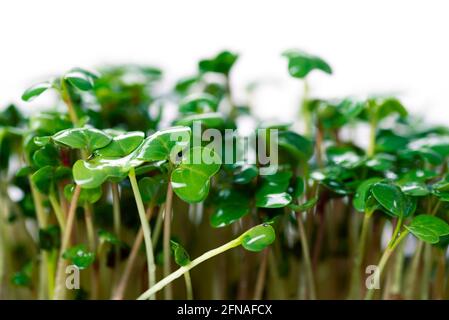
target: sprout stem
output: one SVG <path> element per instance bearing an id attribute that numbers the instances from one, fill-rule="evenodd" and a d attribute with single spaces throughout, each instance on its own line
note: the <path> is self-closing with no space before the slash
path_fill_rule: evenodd
<path id="1" fill-rule="evenodd" d="M 312 265 L 310 257 L 309 247 L 305 228 L 302 220 L 301 213 L 298 212 L 297 215 L 298 228 L 302 249 L 307 280 L 309 285 L 309 293 L 310 299 L 315 300 L 316 296 L 315 284 L 313 274 Z"/>
<path id="2" fill-rule="evenodd" d="M 117 183 L 111 183 L 111 188 L 113 204 L 113 223 L 115 235 L 116 235 L 118 239 L 121 239 L 121 228 L 120 205 L 120 200 L 118 187 Z M 114 277 L 115 281 L 118 278 L 120 258 L 120 248 L 119 246 L 115 246 L 115 264 Z"/>
<path id="3" fill-rule="evenodd" d="M 147 258 L 149 287 L 151 287 L 155 284 L 156 280 L 156 268 L 153 249 L 151 238 L 151 232 L 150 228 L 149 223 L 146 218 L 145 211 L 143 203 L 138 185 L 135 174 L 134 168 L 132 168 L 129 173 L 129 177 L 134 195 L 142 227 L 143 232 Z M 150 299 L 155 299 L 155 295 L 150 295 Z"/>
<path id="4" fill-rule="evenodd" d="M 357 251 L 355 256 L 353 268 L 351 276 L 351 282 L 349 298 L 352 299 L 358 299 L 360 296 L 360 291 L 361 269 L 364 258 L 367 236 L 371 220 L 371 213 L 365 212 L 363 221 L 362 226 L 361 232 L 358 243 Z"/>
<path id="5" fill-rule="evenodd" d="M 114 293 L 112 297 L 113 300 L 122 300 L 128 283 L 129 276 L 130 276 L 141 245 L 144 237 L 142 228 L 140 228 L 136 237 L 129 256 L 126 263 L 125 268 L 119 281 Z M 147 221 L 151 218 L 154 208 L 153 206 L 150 206 L 147 212 L 146 217 Z M 154 240 L 153 243 L 154 245 Z"/>
<path id="6" fill-rule="evenodd" d="M 387 246 L 380 260 L 377 268 L 375 272 L 375 273 L 380 282 L 381 276 L 384 269 L 388 261 L 398 244 L 407 236 L 409 232 L 408 230 L 405 230 L 401 232 L 399 237 L 393 238 L 392 238 L 390 242 Z M 365 300 L 370 300 L 374 297 L 375 288 L 370 288 L 367 292 L 365 296 Z"/>
<path id="7" fill-rule="evenodd" d="M 49 194 L 49 200 L 59 224 L 61 231 L 62 235 L 65 231 L 65 217 L 60 205 L 56 197 L 55 191 L 53 187 L 52 187 Z"/>
<path id="8" fill-rule="evenodd" d="M 193 300 L 193 292 L 191 279 L 190 274 L 190 272 L 188 271 L 184 273 L 184 276 L 186 288 L 186 292 L 187 300 Z"/>
<path id="9" fill-rule="evenodd" d="M 64 277 L 66 264 L 66 261 L 63 257 L 63 253 L 67 250 L 69 246 L 73 227 L 74 223 L 76 210 L 81 189 L 80 185 L 76 185 L 72 198 L 69 210 L 65 228 L 65 232 L 63 235 L 59 257 L 56 275 L 54 296 L 53 299 L 56 300 L 63 300 L 65 297 L 65 281 Z"/>
<path id="10" fill-rule="evenodd" d="M 187 265 L 181 267 L 177 270 L 161 280 L 138 297 L 138 300 L 146 300 L 165 287 L 173 281 L 180 277 L 192 269 L 196 266 L 209 259 L 230 249 L 234 248 L 241 245 L 242 240 L 242 236 L 241 236 L 217 248 L 208 251 L 199 257 L 192 261 Z"/>
<path id="11" fill-rule="evenodd" d="M 171 227 L 172 209 L 172 205 L 173 193 L 171 185 L 171 181 L 169 181 L 167 190 L 166 203 L 164 217 L 164 224 L 163 243 L 163 247 L 164 267 L 163 265 L 164 276 L 166 277 L 170 274 L 171 270 L 170 265 L 170 256 L 171 250 L 170 245 Z M 170 300 L 172 299 L 172 289 L 170 285 L 167 285 L 164 291 L 164 295 L 165 299 Z"/>

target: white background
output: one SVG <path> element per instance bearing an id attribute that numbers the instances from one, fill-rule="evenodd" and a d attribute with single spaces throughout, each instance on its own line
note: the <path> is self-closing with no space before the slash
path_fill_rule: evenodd
<path id="1" fill-rule="evenodd" d="M 279 55 L 284 49 L 295 47 L 320 55 L 332 65 L 335 74 L 330 77 L 316 73 L 311 76 L 312 94 L 328 97 L 356 94 L 395 92 L 401 93 L 407 106 L 434 122 L 449 124 L 448 98 L 449 80 L 449 10 L 445 1 L 383 1 L 340 0 L 328 1 L 262 1 L 236 0 L 216 1 L 211 0 L 119 1 L 98 1 L 88 0 L 66 1 L 47 0 L 31 1 L 0 1 L 0 107 L 10 102 L 18 102 L 22 91 L 34 82 L 64 71 L 74 66 L 89 67 L 111 63 L 133 62 L 155 64 L 166 69 L 168 81 L 194 73 L 197 59 L 212 55 L 225 48 L 239 52 L 241 56 L 233 74 L 233 83 L 238 99 L 247 82 L 264 79 L 274 84 L 264 86 L 256 97 L 257 112 L 267 119 L 276 118 L 288 121 L 295 113 L 296 103 L 300 96 L 300 83 L 288 77 L 285 62 Z M 48 96 L 29 104 L 21 103 L 22 107 L 31 111 L 48 100 Z"/>

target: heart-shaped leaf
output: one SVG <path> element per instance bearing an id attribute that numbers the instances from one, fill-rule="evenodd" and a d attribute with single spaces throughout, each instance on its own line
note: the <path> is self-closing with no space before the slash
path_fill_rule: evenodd
<path id="1" fill-rule="evenodd" d="M 328 74 L 332 74 L 332 70 L 328 63 L 319 57 L 312 55 L 300 50 L 295 49 L 291 49 L 284 52 L 282 55 L 288 59 L 288 68 L 289 74 L 293 77 L 302 79 L 306 77 L 311 71 L 316 70 L 320 70 Z"/>
<path id="2" fill-rule="evenodd" d="M 110 179 L 112 181 L 117 182 L 126 178 L 131 169 L 143 163 L 143 161 L 135 159 L 136 152 L 134 152 L 123 158 L 108 158 L 98 157 L 88 161 L 82 160 L 77 160 L 73 166 L 73 175 L 75 182 L 83 188 L 91 189 L 92 188 L 97 188 L 103 184 L 106 180 Z"/>
<path id="3" fill-rule="evenodd" d="M 94 81 L 96 77 L 93 73 L 83 69 L 79 68 L 74 68 L 64 75 L 64 80 L 68 81 L 69 83 L 78 89 L 83 91 L 87 91 L 93 89 L 94 83 Z"/>
<path id="4" fill-rule="evenodd" d="M 158 175 L 150 177 L 145 177 L 139 180 L 138 184 L 141 195 L 143 201 L 147 203 L 153 201 L 154 204 L 160 204 L 164 202 L 165 198 L 165 191 L 167 187 L 167 179 L 162 175 Z"/>
<path id="5" fill-rule="evenodd" d="M 75 149 L 86 149 L 91 152 L 94 150 L 102 148 L 108 145 L 112 141 L 112 137 L 108 135 L 102 131 L 94 128 L 85 127 L 83 128 L 77 128 L 64 130 L 52 136 L 53 141 L 68 147 Z"/>
<path id="6" fill-rule="evenodd" d="M 218 106 L 218 102 L 216 98 L 209 94 L 203 93 L 198 94 L 193 94 L 186 97 L 180 102 L 179 109 L 180 113 L 193 113 L 197 114 L 198 113 L 213 112 L 217 111 Z"/>
<path id="7" fill-rule="evenodd" d="M 180 164 L 173 171 L 171 175 L 171 184 L 174 192 L 183 200 L 190 203 L 194 203 L 202 201 L 205 199 L 209 191 L 210 185 L 210 178 L 217 173 L 221 165 L 221 158 L 217 153 L 210 149 L 201 147 L 194 147 L 187 152 L 183 157 Z"/>
<path id="8" fill-rule="evenodd" d="M 440 237 L 444 236 L 449 235 L 449 225 L 443 220 L 434 216 L 428 215 L 417 215 L 412 221 L 409 226 L 405 226 L 411 233 L 419 239 L 429 243 L 434 244 L 439 243 Z"/>
<path id="9" fill-rule="evenodd" d="M 49 144 L 47 144 L 42 148 L 36 151 L 33 155 L 33 162 L 37 167 L 52 166 L 56 166 L 60 163 L 58 150 L 53 145 Z"/>
<path id="10" fill-rule="evenodd" d="M 123 157 L 129 154 L 135 150 L 142 142 L 144 138 L 144 133 L 139 131 L 135 131 L 133 132 L 124 133 L 113 137 L 111 142 L 104 147 L 95 151 L 95 156 L 108 157 Z"/>
<path id="11" fill-rule="evenodd" d="M 280 148 L 283 148 L 298 159 L 304 160 L 306 161 L 312 157 L 313 153 L 313 146 L 312 142 L 308 139 L 294 132 L 290 131 L 281 131 L 278 135 L 278 144 Z"/>
<path id="12" fill-rule="evenodd" d="M 82 270 L 85 269 L 91 265 L 92 265 L 95 259 L 95 254 L 91 252 L 89 252 L 84 244 L 80 244 L 67 249 L 63 254 L 63 258 L 69 261 L 80 269 Z"/>
<path id="13" fill-rule="evenodd" d="M 407 195 L 414 196 L 425 196 L 429 194 L 430 192 L 429 188 L 422 182 L 416 181 L 406 181 L 408 182 L 403 182 L 399 184 L 400 187 L 403 193 Z"/>
<path id="14" fill-rule="evenodd" d="M 178 153 L 180 152 L 188 146 L 190 141 L 191 129 L 188 127 L 178 126 L 163 130 L 157 132 L 145 139 L 141 146 L 139 151 L 136 156 L 137 159 L 150 162 L 171 159 L 173 160 L 177 158 Z"/>
<path id="15" fill-rule="evenodd" d="M 267 224 L 263 224 L 254 227 L 249 230 L 242 235 L 242 245 L 246 250 L 250 251 L 257 252 L 261 251 L 273 243 L 276 237 L 275 232 L 272 226 Z"/>
<path id="16" fill-rule="evenodd" d="M 219 73 L 223 74 L 227 76 L 229 74 L 232 67 L 237 60 L 238 59 L 238 55 L 234 53 L 227 51 L 222 51 L 213 58 L 211 59 L 204 59 L 199 62 L 199 69 L 201 73 L 208 72 L 212 72 Z"/>
<path id="17" fill-rule="evenodd" d="M 197 122 L 204 126 L 208 128 L 219 128 L 223 127 L 224 123 L 224 117 L 221 113 L 217 112 L 212 112 L 214 113 L 208 113 L 196 114 L 187 116 L 180 119 L 175 122 L 176 125 L 185 126 L 191 126 L 195 123 Z"/>
<path id="18" fill-rule="evenodd" d="M 210 218 L 210 222 L 213 227 L 217 228 L 226 226 L 231 224 L 238 220 L 244 216 L 249 213 L 250 206 L 248 197 L 241 193 L 231 189 L 226 189 L 220 191 L 217 198 L 217 203 L 216 208 Z"/>
<path id="19" fill-rule="evenodd" d="M 277 172 L 276 174 L 264 176 L 262 185 L 256 192 L 256 206 L 266 208 L 279 208 L 287 206 L 292 200 L 292 196 L 287 192 L 289 185 L 291 176 L 292 176 L 291 172 Z"/>
<path id="20" fill-rule="evenodd" d="M 48 82 L 44 82 L 36 84 L 27 89 L 22 95 L 22 100 L 26 101 L 30 101 L 37 97 L 41 94 L 47 90 L 52 87 L 52 83 L 47 81 Z"/>
<path id="21" fill-rule="evenodd" d="M 44 194 L 48 194 L 54 178 L 54 168 L 51 166 L 44 166 L 35 172 L 31 177 L 31 179 L 36 187 L 40 192 Z"/>
<path id="22" fill-rule="evenodd" d="M 382 180 L 383 179 L 379 178 L 374 177 L 376 178 L 371 178 L 364 181 L 358 186 L 355 195 L 353 199 L 353 205 L 355 209 L 361 212 L 364 212 L 366 207 L 365 206 L 369 193 L 370 195 L 370 190 L 372 186 Z"/>
<path id="23" fill-rule="evenodd" d="M 379 203 L 386 211 L 394 216 L 398 217 L 403 216 L 405 217 L 410 215 L 416 208 L 416 201 L 414 201 L 403 193 L 399 187 L 393 184 L 380 182 L 373 185 L 371 189 L 371 192 L 374 197 Z"/>

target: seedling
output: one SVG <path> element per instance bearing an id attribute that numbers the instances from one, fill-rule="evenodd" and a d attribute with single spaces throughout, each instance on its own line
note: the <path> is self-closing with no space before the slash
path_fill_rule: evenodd
<path id="1" fill-rule="evenodd" d="M 313 73 L 332 74 L 332 67 L 321 58 L 296 49 L 283 53 L 287 59 L 289 75 L 305 84 L 299 122 L 304 123 L 304 130 L 298 131 L 296 123 L 261 122 L 252 112 L 254 103 L 249 94 L 259 89 L 256 82 L 237 105 L 230 85 L 239 55 L 228 50 L 200 61 L 194 74 L 177 82 L 169 92 L 154 85 L 162 79 L 162 71 L 154 67 L 125 65 L 102 68 L 100 74 L 76 68 L 48 81 L 35 85 L 24 92 L 22 99 L 28 102 L 50 89 L 57 92 L 55 105 L 64 104 L 66 108 L 23 115 L 14 105 L 0 112 L 0 298 L 63 299 L 82 297 L 65 288 L 66 267 L 73 264 L 81 272 L 80 291 L 88 299 L 223 299 L 336 299 L 410 299 L 449 299 L 446 252 L 449 244 L 448 206 L 449 198 L 449 129 L 443 126 L 431 126 L 415 119 L 397 97 L 377 95 L 366 98 L 340 97 L 328 100 L 310 96 L 308 80 Z M 227 158 L 227 148 L 238 151 L 243 117 L 253 120 L 254 129 L 264 133 L 243 157 Z M 257 156 L 264 147 L 276 154 L 276 169 L 267 174 L 265 163 Z M 366 285 L 370 276 L 377 278 L 380 290 Z M 176 104 L 178 113 L 164 113 L 168 104 Z M 362 127 L 369 135 L 356 138 L 355 131 Z M 217 148 L 214 132 L 225 138 Z M 375 265 L 375 274 L 366 275 L 366 267 Z M 405 239 L 415 238 L 415 245 L 410 241 L 405 249 Z M 390 238 L 386 246 L 381 240 L 386 236 Z M 183 276 L 185 282 L 174 281 Z M 230 128 L 234 135 L 225 135 Z M 405 256 L 412 249 L 412 257 Z"/>

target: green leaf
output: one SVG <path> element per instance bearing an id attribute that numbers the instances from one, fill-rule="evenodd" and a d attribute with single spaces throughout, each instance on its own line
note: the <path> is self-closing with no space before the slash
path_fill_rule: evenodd
<path id="1" fill-rule="evenodd" d="M 91 265 L 92 265 L 95 259 L 95 254 L 91 252 L 89 252 L 84 244 L 80 244 L 67 249 L 63 254 L 63 258 L 69 261 L 80 269 L 82 270 L 85 269 Z"/>
<path id="2" fill-rule="evenodd" d="M 249 213 L 250 207 L 249 202 L 249 198 L 240 192 L 231 189 L 227 189 L 219 191 L 216 208 L 210 218 L 210 223 L 214 228 L 218 228 L 226 226 L 231 224 L 238 220 L 244 216 Z"/>
<path id="3" fill-rule="evenodd" d="M 237 184 L 247 184 L 249 183 L 258 176 L 258 170 L 257 166 L 248 164 L 245 164 L 241 165 L 237 165 L 235 166 L 236 170 L 232 173 L 234 174 L 233 182 Z"/>
<path id="4" fill-rule="evenodd" d="M 126 156 L 135 150 L 142 142 L 144 138 L 144 133 L 140 131 L 135 131 L 133 132 L 129 132 L 118 135 L 113 137 L 111 142 L 104 147 L 96 150 L 95 153 L 96 156 L 105 157 L 122 157 Z"/>
<path id="5" fill-rule="evenodd" d="M 210 149 L 201 147 L 194 147 L 187 152 L 183 157 L 180 164 L 173 171 L 171 175 L 171 184 L 174 192 L 183 200 L 190 203 L 194 203 L 202 201 L 206 198 L 210 187 L 210 178 L 217 173 L 221 165 L 221 158 L 217 153 Z"/>
<path id="6" fill-rule="evenodd" d="M 31 181 L 32 180 L 34 184 L 41 193 L 48 194 L 54 178 L 54 168 L 51 166 L 45 166 L 36 171 L 31 177 Z"/>
<path id="7" fill-rule="evenodd" d="M 198 113 L 213 112 L 217 111 L 218 105 L 218 100 L 213 96 L 209 94 L 205 93 L 198 94 L 192 94 L 186 97 L 180 102 L 179 109 L 180 113 Z"/>
<path id="8" fill-rule="evenodd" d="M 94 150 L 102 148 L 108 145 L 112 141 L 112 137 L 106 134 L 102 131 L 94 128 L 85 127 L 83 128 L 77 128 L 64 130 L 54 135 L 53 135 L 52 139 L 56 142 L 68 147 L 75 149 L 82 149 L 84 148 L 91 152 Z"/>
<path id="9" fill-rule="evenodd" d="M 37 114 L 30 117 L 30 121 L 29 125 L 30 129 L 42 135 L 52 135 L 62 130 L 72 127 L 72 124 L 70 120 L 67 115 L 56 112 L 42 112 Z"/>
<path id="10" fill-rule="evenodd" d="M 212 112 L 214 113 L 209 113 L 195 114 L 187 116 L 177 120 L 175 123 L 176 125 L 185 126 L 192 126 L 194 123 L 201 122 L 201 125 L 206 127 L 209 128 L 219 128 L 223 127 L 224 123 L 224 117 L 221 113 L 217 112 Z"/>
<path id="11" fill-rule="evenodd" d="M 401 103 L 398 99 L 389 97 L 390 98 L 377 98 L 375 103 L 377 104 L 377 110 L 376 114 L 377 120 L 379 120 L 383 119 L 392 114 L 397 114 L 402 117 L 406 117 L 408 113 L 404 106 Z"/>
<path id="12" fill-rule="evenodd" d="M 70 84 L 78 89 L 83 91 L 87 91 L 93 89 L 95 76 L 91 72 L 84 70 L 80 68 L 75 68 L 70 71 L 64 75 L 64 80 L 68 81 Z"/>
<path id="13" fill-rule="evenodd" d="M 36 84 L 27 89 L 22 95 L 22 100 L 26 101 L 30 101 L 37 97 L 47 90 L 52 87 L 51 83 L 47 81 L 48 82 L 44 82 Z"/>
<path id="14" fill-rule="evenodd" d="M 51 144 L 47 144 L 42 148 L 36 151 L 33 155 L 33 162 L 37 167 L 52 166 L 56 166 L 60 163 L 58 150 L 52 145 Z"/>
<path id="15" fill-rule="evenodd" d="M 278 135 L 278 143 L 279 147 L 284 149 L 298 159 L 305 161 L 309 160 L 312 157 L 314 149 L 313 143 L 308 139 L 294 132 L 290 131 L 281 131 Z"/>
<path id="16" fill-rule="evenodd" d="M 257 252 L 261 251 L 273 243 L 276 237 L 275 232 L 272 226 L 267 224 L 263 224 L 254 227 L 249 230 L 242 235 L 242 245 L 246 250 L 250 251 Z"/>
<path id="17" fill-rule="evenodd" d="M 288 68 L 289 74 L 293 77 L 302 79 L 306 77 L 311 71 L 316 70 L 320 70 L 328 74 L 332 74 L 332 70 L 328 63 L 319 57 L 317 56 L 311 55 L 303 51 L 295 49 L 284 51 L 282 55 L 288 59 Z"/>
<path id="18" fill-rule="evenodd" d="M 136 152 L 134 152 L 123 158 L 108 158 L 98 157 L 88 161 L 82 160 L 77 160 L 73 166 L 73 175 L 75 182 L 83 188 L 91 189 L 100 187 L 105 181 L 109 179 L 114 182 L 120 181 L 126 178 L 130 170 L 138 165 L 142 164 L 142 161 L 135 159 Z"/>
<path id="19" fill-rule="evenodd" d="M 97 188 L 85 189 L 87 188 L 82 188 L 79 196 L 78 203 L 81 204 L 88 203 L 92 204 L 96 202 L 101 198 L 102 194 L 102 188 L 100 187 L 95 187 Z M 75 185 L 73 184 L 67 184 L 64 188 L 64 196 L 70 201 L 71 201 L 75 189 Z"/>
<path id="20" fill-rule="evenodd" d="M 425 196 L 429 194 L 430 192 L 429 188 L 422 182 L 416 181 L 409 181 L 405 182 L 399 183 L 399 185 L 403 193 L 407 195 L 414 196 Z"/>
<path id="21" fill-rule="evenodd" d="M 173 252 L 175 261 L 177 265 L 181 266 L 185 266 L 189 264 L 191 262 L 190 257 L 186 250 L 178 243 L 172 240 L 170 242 L 171 244 L 171 248 Z"/>
<path id="22" fill-rule="evenodd" d="M 292 197 L 287 191 L 292 173 L 290 172 L 277 172 L 276 174 L 264 176 L 262 184 L 256 192 L 256 206 L 266 208 L 279 208 L 287 206 L 292 200 Z"/>
<path id="23" fill-rule="evenodd" d="M 225 75 L 229 75 L 231 69 L 234 64 L 238 59 L 238 55 L 234 53 L 227 51 L 222 51 L 214 57 L 210 59 L 205 59 L 200 61 L 198 65 L 201 73 L 210 72 L 220 73 Z"/>
<path id="24" fill-rule="evenodd" d="M 358 186 L 355 195 L 353 199 L 353 205 L 355 209 L 361 212 L 364 212 L 366 207 L 365 206 L 369 193 L 370 195 L 370 190 L 372 186 L 382 180 L 383 179 L 379 178 L 375 177 L 376 178 L 371 178 L 364 181 Z"/>
<path id="25" fill-rule="evenodd" d="M 372 186 L 371 192 L 374 197 L 384 209 L 386 212 L 398 217 L 402 216 L 407 217 L 415 211 L 416 207 L 416 199 L 408 197 L 404 194 L 398 186 L 392 184 L 379 182 Z"/>
<path id="26" fill-rule="evenodd" d="M 423 241 L 427 242 L 431 244 L 435 244 L 439 242 L 440 237 L 444 236 L 449 235 L 449 225 L 443 220 L 434 216 L 428 215 L 417 215 L 412 221 L 409 226 L 405 226 L 411 233 L 419 239 Z"/>
<path id="27" fill-rule="evenodd" d="M 145 139 L 141 146 L 139 151 L 136 156 L 137 159 L 150 162 L 171 159 L 175 159 L 179 153 L 189 145 L 191 130 L 189 127 L 178 126 L 163 130 L 157 132 Z"/>
<path id="28" fill-rule="evenodd" d="M 156 175 L 158 176 L 146 177 L 139 180 L 138 184 L 142 199 L 146 204 L 152 201 L 156 204 L 161 204 L 165 200 L 164 195 L 165 197 L 165 191 L 167 187 L 167 182 L 166 178 L 162 175 Z"/>

